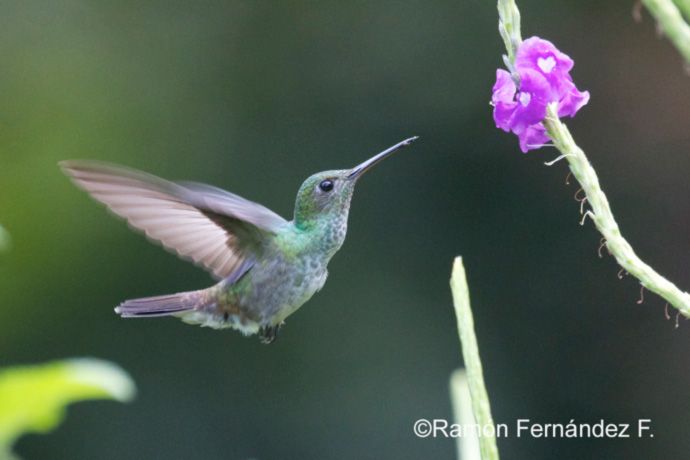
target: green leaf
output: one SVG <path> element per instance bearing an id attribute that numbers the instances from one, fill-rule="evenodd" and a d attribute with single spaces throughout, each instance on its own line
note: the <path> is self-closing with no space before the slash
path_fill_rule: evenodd
<path id="1" fill-rule="evenodd" d="M 130 401 L 135 395 L 135 386 L 129 375 L 117 365 L 102 360 L 87 358 L 82 358 L 54 362 L 32 366 L 18 366 L 0 370 L 0 459 L 12 458 L 11 447 L 18 437 L 27 432 L 46 433 L 57 427 L 64 417 L 67 405 L 76 401 L 99 399 L 110 399 L 122 402 Z"/>

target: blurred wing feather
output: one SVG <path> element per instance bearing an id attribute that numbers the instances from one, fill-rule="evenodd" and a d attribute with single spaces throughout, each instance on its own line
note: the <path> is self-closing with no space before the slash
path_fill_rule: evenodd
<path id="1" fill-rule="evenodd" d="M 142 231 L 151 239 L 160 243 L 166 248 L 203 267 L 219 278 L 231 277 L 238 269 L 244 270 L 248 268 L 247 260 L 256 256 L 261 249 L 262 241 L 265 236 L 276 232 L 279 227 L 286 223 L 284 219 L 263 206 L 217 188 L 198 183 L 174 183 L 143 172 L 105 163 L 78 160 L 61 162 L 60 167 L 76 184 L 119 216 L 123 217 L 133 227 Z"/>

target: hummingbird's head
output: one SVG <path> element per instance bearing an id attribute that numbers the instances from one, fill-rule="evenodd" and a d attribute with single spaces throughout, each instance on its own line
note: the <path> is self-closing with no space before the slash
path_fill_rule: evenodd
<path id="1" fill-rule="evenodd" d="M 294 220 L 298 228 L 308 229 L 325 218 L 336 221 L 340 218 L 347 219 L 351 199 L 356 182 L 364 173 L 399 149 L 412 143 L 418 137 L 411 137 L 383 151 L 351 169 L 325 171 L 312 175 L 304 181 L 298 192 L 296 203 Z"/>

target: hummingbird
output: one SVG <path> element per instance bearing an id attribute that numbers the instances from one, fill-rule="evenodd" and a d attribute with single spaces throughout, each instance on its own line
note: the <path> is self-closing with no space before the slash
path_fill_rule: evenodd
<path id="1" fill-rule="evenodd" d="M 67 160 L 59 163 L 60 168 L 77 185 L 154 242 L 207 270 L 218 281 L 207 289 L 128 300 L 116 307 L 115 312 L 123 318 L 174 316 L 187 323 L 218 329 L 234 328 L 245 335 L 258 334 L 262 343 L 273 343 L 286 319 L 323 287 L 328 275 L 327 264 L 345 241 L 350 203 L 356 183 L 363 174 L 398 150 L 412 143 L 418 137 L 411 137 L 392 146 L 351 169 L 331 170 L 313 174 L 303 182 L 297 194 L 293 218 L 290 222 L 264 206 L 210 185 L 192 182 L 172 182 L 144 172 L 104 162 L 88 160 Z"/>

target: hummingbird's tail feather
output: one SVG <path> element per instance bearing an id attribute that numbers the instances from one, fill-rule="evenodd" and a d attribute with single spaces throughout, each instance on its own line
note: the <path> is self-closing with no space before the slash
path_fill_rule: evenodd
<path id="1" fill-rule="evenodd" d="M 133 317 L 152 317 L 173 315 L 198 308 L 205 305 L 206 296 L 204 290 L 180 293 L 127 300 L 115 308 L 115 312 L 124 318 Z"/>

